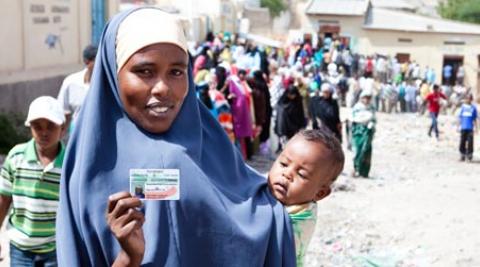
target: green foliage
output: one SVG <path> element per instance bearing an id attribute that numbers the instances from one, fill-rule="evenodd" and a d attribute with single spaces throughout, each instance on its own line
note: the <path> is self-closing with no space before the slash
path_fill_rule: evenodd
<path id="1" fill-rule="evenodd" d="M 261 0 L 261 6 L 264 7 L 268 8 L 272 17 L 276 17 L 280 15 L 282 11 L 286 10 L 287 8 L 286 4 L 282 1 L 284 0 Z"/>
<path id="2" fill-rule="evenodd" d="M 480 23 L 480 0 L 445 0 L 439 4 L 438 10 L 440 14 L 443 18 L 451 19 L 474 23 Z"/>
<path id="3" fill-rule="evenodd" d="M 30 134 L 29 133 L 28 128 L 23 125 L 24 120 L 24 116 L 19 114 L 15 114 L 9 113 L 11 114 L 0 114 L 0 154 L 7 154 L 10 149 L 17 144 L 25 142 L 29 139 Z"/>

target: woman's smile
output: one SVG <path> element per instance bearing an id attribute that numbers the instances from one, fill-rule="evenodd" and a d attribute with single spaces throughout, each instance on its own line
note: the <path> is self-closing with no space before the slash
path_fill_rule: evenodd
<path id="1" fill-rule="evenodd" d="M 174 108 L 175 105 L 173 104 L 168 103 L 154 102 L 156 103 L 147 104 L 146 107 L 147 113 L 148 111 L 150 115 L 160 117 L 164 117 L 168 115 Z"/>

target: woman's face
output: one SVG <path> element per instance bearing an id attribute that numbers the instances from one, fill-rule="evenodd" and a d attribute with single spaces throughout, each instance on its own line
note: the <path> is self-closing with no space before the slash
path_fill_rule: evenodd
<path id="1" fill-rule="evenodd" d="M 332 93 L 329 91 L 323 90 L 322 93 L 322 97 L 326 99 L 330 99 L 332 97 Z"/>
<path id="2" fill-rule="evenodd" d="M 287 95 L 288 99 L 293 100 L 295 100 L 297 96 L 295 93 L 287 93 Z"/>
<path id="3" fill-rule="evenodd" d="M 120 97 L 126 112 L 134 122 L 142 128 L 149 132 L 159 134 L 167 131 L 175 119 L 180 110 L 188 91 L 188 56 L 182 49 L 175 45 L 163 43 L 148 46 L 138 51 L 132 55 L 119 72 L 118 77 L 120 89 Z"/>
<path id="4" fill-rule="evenodd" d="M 365 96 L 361 98 L 362 103 L 365 105 L 369 105 L 371 101 L 371 97 L 369 96 Z"/>

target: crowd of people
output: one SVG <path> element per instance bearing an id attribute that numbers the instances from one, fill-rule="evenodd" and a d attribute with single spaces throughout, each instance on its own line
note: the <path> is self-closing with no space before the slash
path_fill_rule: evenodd
<path id="1" fill-rule="evenodd" d="M 477 114 L 472 95 L 464 85 L 464 67 L 457 68 L 455 86 L 451 69 L 443 87 L 438 86 L 433 68 L 422 69 L 416 62 L 398 62 L 395 58 L 382 55 L 365 56 L 350 52 L 349 45 L 337 38 L 325 37 L 314 47 L 311 42 L 295 42 L 285 48 L 269 47 L 229 33 L 208 34 L 202 43 L 188 44 L 179 19 L 156 8 L 144 8 L 118 14 L 105 30 L 99 52 L 95 46 L 88 46 L 83 53 L 85 69 L 65 78 L 57 98 L 42 96 L 31 103 L 25 125 L 31 129 L 32 140 L 11 150 L 2 168 L 0 180 L 0 224 L 12 205 L 9 216 L 12 265 L 39 262 L 45 266 L 65 265 L 80 266 L 137 266 L 141 263 L 161 265 L 226 265 L 301 266 L 316 220 L 316 203 L 331 193 L 331 185 L 342 171 L 344 163 L 342 140 L 354 152 L 352 177 L 368 177 L 371 169 L 372 145 L 377 123 L 376 112 L 428 112 L 433 120 L 427 135 L 439 136 L 437 118 L 447 103 L 459 109 L 460 151 L 462 160 L 472 160 Z M 143 201 L 128 191 L 128 174 L 137 169 L 148 170 L 177 169 L 182 176 L 175 190 L 183 192 L 177 201 Z M 243 160 L 250 160 L 257 152 L 276 159 L 266 179 L 246 166 Z M 351 114 L 342 120 L 339 109 L 343 106 L 351 108 Z M 165 31 L 159 31 L 152 25 L 165 25 Z M 69 147 L 65 153 L 62 137 Z M 287 219 L 282 204 L 287 208 Z"/>
<path id="2" fill-rule="evenodd" d="M 269 149 L 279 151 L 284 143 L 300 129 L 307 127 L 315 128 L 327 126 L 340 140 L 344 139 L 358 153 L 363 148 L 370 147 L 374 132 L 375 112 L 417 113 L 423 116 L 427 110 L 432 121 L 427 135 L 439 138 L 437 122 L 438 115 L 442 113 L 457 114 L 465 100 L 473 97 L 471 89 L 464 84 L 465 70 L 461 64 L 454 69 L 451 65 L 446 65 L 443 70 L 443 78 L 444 82 L 441 86 L 436 84 L 437 76 L 434 69 L 428 66 L 423 67 L 415 61 L 399 61 L 393 56 L 376 54 L 367 56 L 351 52 L 347 43 L 338 38 L 327 37 L 319 40 L 315 47 L 309 42 L 294 42 L 285 48 L 269 47 L 258 44 L 254 41 L 236 37 L 228 33 L 215 35 L 210 32 L 204 43 L 198 43 L 190 49 L 195 61 L 194 71 L 199 97 L 218 119 L 230 136 L 232 141 L 237 143 L 246 159 L 250 159 L 254 152 L 268 153 Z M 370 98 L 366 102 L 372 113 L 370 138 L 359 138 L 368 144 L 358 141 L 358 125 L 355 121 L 355 112 L 341 120 L 339 114 L 339 107 L 343 106 L 355 109 L 355 105 L 363 103 L 360 98 Z M 357 162 L 370 162 L 370 153 L 360 153 L 355 157 Z M 356 170 L 352 173 L 357 176 L 360 171 Z M 364 176 L 368 176 L 368 172 L 362 172 Z"/>

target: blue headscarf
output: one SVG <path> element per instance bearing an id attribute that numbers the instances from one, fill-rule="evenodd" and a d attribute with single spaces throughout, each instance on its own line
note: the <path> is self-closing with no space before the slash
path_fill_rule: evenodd
<path id="1" fill-rule="evenodd" d="M 119 191 L 129 191 L 129 168 L 171 168 L 180 170 L 180 201 L 145 201 L 145 223 L 143 227 L 146 241 L 146 248 L 143 262 L 145 266 L 295 266 L 295 251 L 290 221 L 282 205 L 273 198 L 266 185 L 266 180 L 253 170 L 246 166 L 237 150 L 232 145 L 221 127 L 203 105 L 199 104 L 195 96 L 191 62 L 189 68 L 189 90 L 182 107 L 170 129 L 163 134 L 151 134 L 136 125 L 126 114 L 119 96 L 115 49 L 116 35 L 119 25 L 132 11 L 126 11 L 114 17 L 104 31 L 95 64 L 90 89 L 78 118 L 76 127 L 68 147 L 64 162 L 60 193 L 60 205 L 57 220 L 57 253 L 60 266 L 110 266 L 120 251 L 120 246 L 108 227 L 105 217 L 108 196 Z"/>

